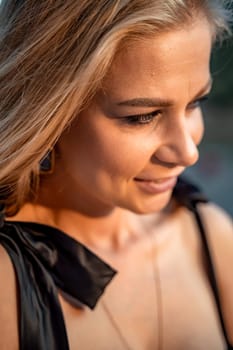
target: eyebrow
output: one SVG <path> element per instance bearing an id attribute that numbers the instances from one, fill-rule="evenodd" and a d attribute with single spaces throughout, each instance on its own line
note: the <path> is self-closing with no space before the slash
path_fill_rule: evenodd
<path id="1" fill-rule="evenodd" d="M 122 101 L 117 103 L 118 106 L 122 106 L 141 107 L 170 107 L 174 105 L 174 101 L 173 100 L 157 98 L 147 98 L 141 97 L 143 98 L 135 98 L 128 100 Z M 193 99 L 192 101 L 194 101 L 208 90 L 211 88 L 213 81 L 211 77 L 210 79 L 205 86 L 200 89 L 200 90 Z"/>

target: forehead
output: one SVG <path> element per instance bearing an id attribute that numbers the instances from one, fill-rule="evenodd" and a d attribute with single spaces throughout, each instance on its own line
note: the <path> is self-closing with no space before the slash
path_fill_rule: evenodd
<path id="1" fill-rule="evenodd" d="M 104 83 L 104 87 L 107 93 L 113 94 L 117 98 L 121 98 L 124 93 L 129 94 L 142 96 L 146 93 L 153 96 L 155 89 L 162 92 L 165 89 L 177 88 L 179 84 L 186 85 L 205 84 L 209 79 L 209 63 L 212 40 L 212 35 L 210 26 L 206 19 L 201 18 L 186 27 L 168 32 L 162 33 L 149 38 L 149 37 L 132 42 L 123 50 L 119 52 L 114 61 L 107 77 Z"/>

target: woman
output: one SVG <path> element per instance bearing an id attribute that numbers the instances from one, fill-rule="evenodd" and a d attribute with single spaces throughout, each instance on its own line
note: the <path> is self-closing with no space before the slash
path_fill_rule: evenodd
<path id="1" fill-rule="evenodd" d="M 206 200 L 196 188 L 180 179 L 182 172 L 198 160 L 198 147 L 203 135 L 203 124 L 200 105 L 210 92 L 212 81 L 209 69 L 210 54 L 213 43 L 227 32 L 229 15 L 220 1 L 142 0 L 19 1 L 7 0 L 2 2 L 1 17 L 1 100 L 0 174 L 2 215 L 0 265 L 1 290 L 0 348 L 9 350 L 22 349 L 55 350 L 80 349 L 137 350 L 230 349 L 233 344 L 233 280 L 230 267 L 233 262 L 233 246 L 232 223 L 224 213 Z"/>

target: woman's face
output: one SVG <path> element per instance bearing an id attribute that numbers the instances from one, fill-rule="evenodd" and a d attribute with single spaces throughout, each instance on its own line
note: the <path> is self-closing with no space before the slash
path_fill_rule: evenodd
<path id="1" fill-rule="evenodd" d="M 100 90 L 88 108 L 80 114 L 69 130 L 63 134 L 58 144 L 60 156 L 59 169 L 66 174 L 66 190 L 80 208 L 99 210 L 118 206 L 139 213 L 147 213 L 160 210 L 166 206 L 169 200 L 178 175 L 198 160 L 197 146 L 201 141 L 203 133 L 203 125 L 200 107 L 201 101 L 209 93 L 211 85 L 209 62 L 211 47 L 211 28 L 205 19 L 199 19 L 189 27 L 132 43 L 118 54 Z"/>

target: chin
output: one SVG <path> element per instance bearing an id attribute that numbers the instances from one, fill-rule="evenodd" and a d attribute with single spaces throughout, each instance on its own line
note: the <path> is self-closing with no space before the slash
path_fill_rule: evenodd
<path id="1" fill-rule="evenodd" d="M 171 200 L 172 195 L 172 191 L 165 191 L 167 192 L 161 194 L 155 195 L 150 198 L 143 198 L 139 199 L 133 203 L 133 204 L 130 209 L 129 207 L 128 209 L 138 214 L 150 214 L 155 212 L 159 212 L 163 210 L 167 207 Z"/>

